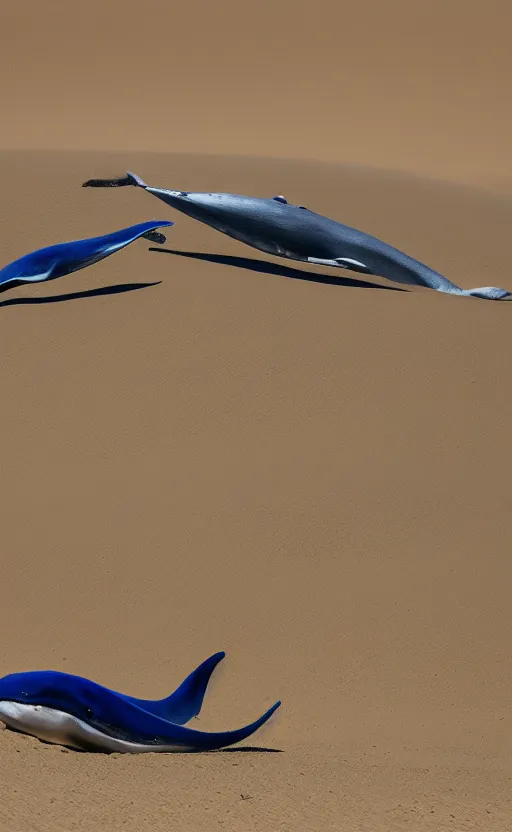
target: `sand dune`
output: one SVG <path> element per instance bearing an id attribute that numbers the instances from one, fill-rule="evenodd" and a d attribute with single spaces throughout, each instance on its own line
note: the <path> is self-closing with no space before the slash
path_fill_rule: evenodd
<path id="1" fill-rule="evenodd" d="M 341 828 L 502 829 L 510 809 L 510 724 L 508 479 L 510 470 L 509 305 L 439 295 L 428 290 L 396 291 L 387 281 L 355 276 L 335 285 L 314 281 L 340 272 L 300 267 L 261 254 L 176 214 L 165 248 L 179 253 L 152 253 L 144 240 L 94 267 L 46 285 L 21 287 L 2 296 L 3 481 L 2 672 L 49 667 L 81 673 L 134 695 L 164 696 L 193 666 L 218 648 L 228 652 L 201 717 L 201 728 L 235 727 L 281 697 L 284 705 L 256 743 L 283 753 L 121 760 L 63 753 L 29 738 L 3 734 L 0 773 L 5 788 L 0 817 L 6 828 L 162 827 L 175 818 L 188 828 L 207 829 L 215 821 L 234 829 L 308 829 Z M 89 176 L 130 168 L 160 184 L 285 194 L 398 243 L 466 285 L 482 282 L 512 287 L 504 265 L 512 202 L 490 193 L 351 169 L 262 161 L 143 155 L 7 153 L 2 156 L 4 248 L 9 258 L 42 244 L 120 227 L 147 218 L 168 219 L 171 209 L 136 190 L 90 191 L 78 187 Z"/>
<path id="2" fill-rule="evenodd" d="M 226 650 L 197 725 L 204 730 L 232 729 L 256 717 L 279 697 L 284 705 L 248 749 L 205 755 L 107 756 L 69 752 L 8 731 L 0 732 L 0 830 L 201 830 L 387 832 L 504 831 L 512 826 L 512 747 L 510 634 L 511 306 L 395 286 L 384 279 L 303 266 L 263 255 L 177 213 L 139 190 L 82 190 L 83 180 L 134 170 L 155 186 L 269 195 L 284 193 L 289 199 L 379 236 L 467 287 L 493 284 L 512 290 L 508 242 L 512 225 L 509 6 L 503 1 L 360 4 L 264 2 L 245 8 L 233 2 L 172 4 L 6 2 L 2 30 L 3 119 L 0 140 L 1 264 L 46 244 L 101 234 L 147 219 L 173 219 L 163 252 L 143 239 L 94 267 L 52 282 L 0 293 L 2 517 L 3 553 L 0 593 L 0 674 L 44 667 L 78 673 L 136 696 L 162 697 L 211 652 Z"/>

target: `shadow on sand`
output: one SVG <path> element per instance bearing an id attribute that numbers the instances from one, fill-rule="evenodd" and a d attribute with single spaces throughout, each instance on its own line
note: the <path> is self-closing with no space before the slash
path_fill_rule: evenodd
<path id="1" fill-rule="evenodd" d="M 0 302 L 0 307 L 27 305 L 34 305 L 56 303 L 80 299 L 120 294 L 133 291 L 152 286 L 159 285 L 160 281 L 150 283 L 139 283 L 121 284 L 80 291 L 72 293 L 43 297 L 20 297 L 8 299 Z M 26 286 L 26 283 L 21 282 L 15 286 L 11 284 L 3 289 L 0 286 L 0 293 L 7 291 L 18 286 Z"/>
<path id="2" fill-rule="evenodd" d="M 261 259 L 208 253 L 184 251 L 150 247 L 149 251 L 180 256 L 214 263 L 237 267 L 256 272 L 329 285 L 334 285 L 352 288 L 367 288 L 403 292 L 408 290 L 392 286 L 382 285 L 358 278 L 342 277 L 337 277 L 330 275 L 324 275 L 314 272 L 294 268 Z"/>
<path id="3" fill-rule="evenodd" d="M 264 747 L 242 746 L 241 747 L 220 749 L 219 748 L 218 753 L 283 753 L 282 749 L 268 748 Z"/>

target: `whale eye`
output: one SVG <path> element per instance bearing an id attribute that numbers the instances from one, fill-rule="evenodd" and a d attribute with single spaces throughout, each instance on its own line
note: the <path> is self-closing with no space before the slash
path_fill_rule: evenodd
<path id="1" fill-rule="evenodd" d="M 91 717 L 93 716 L 93 713 L 92 708 L 88 707 L 85 710 L 85 712 L 86 716 Z"/>

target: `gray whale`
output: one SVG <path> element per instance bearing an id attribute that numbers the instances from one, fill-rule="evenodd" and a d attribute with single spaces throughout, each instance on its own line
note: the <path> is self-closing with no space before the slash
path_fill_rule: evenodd
<path id="1" fill-rule="evenodd" d="M 512 293 L 498 287 L 482 287 L 464 290 L 439 273 L 392 246 L 364 232 L 340 223 L 303 207 L 291 204 L 282 196 L 259 198 L 227 193 L 191 192 L 150 187 L 134 173 L 127 172 L 126 176 L 118 179 L 90 179 L 82 187 L 109 187 L 138 186 L 179 211 L 227 235 L 261 251 L 296 261 L 343 268 L 351 271 L 383 277 L 400 284 L 423 286 L 443 293 L 494 300 L 511 299 Z"/>

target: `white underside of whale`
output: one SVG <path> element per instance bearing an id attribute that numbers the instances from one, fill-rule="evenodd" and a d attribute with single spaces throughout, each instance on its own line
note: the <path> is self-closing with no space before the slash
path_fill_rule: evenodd
<path id="1" fill-rule="evenodd" d="M 116 752 L 121 753 L 190 752 L 198 749 L 176 745 L 148 745 L 131 742 L 107 735 L 83 721 L 65 712 L 40 705 L 31 705 L 8 701 L 0 701 L 0 719 L 10 728 L 23 733 L 33 735 L 42 741 L 83 750 L 94 750 L 109 753 Z"/>

